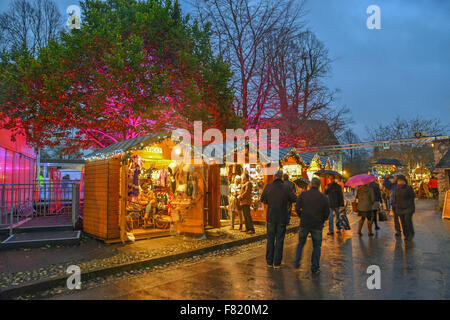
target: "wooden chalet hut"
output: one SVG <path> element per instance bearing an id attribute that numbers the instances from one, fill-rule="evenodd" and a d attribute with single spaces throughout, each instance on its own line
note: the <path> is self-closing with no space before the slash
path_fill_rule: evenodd
<path id="1" fill-rule="evenodd" d="M 173 160 L 172 152 L 183 152 L 177 143 L 170 139 L 171 133 L 156 133 L 122 141 L 99 150 L 86 157 L 83 228 L 86 233 L 96 238 L 109 242 L 133 240 L 143 238 L 149 238 L 176 233 L 180 234 L 203 235 L 207 227 L 220 227 L 219 206 L 219 165 L 192 164 L 187 161 Z"/>

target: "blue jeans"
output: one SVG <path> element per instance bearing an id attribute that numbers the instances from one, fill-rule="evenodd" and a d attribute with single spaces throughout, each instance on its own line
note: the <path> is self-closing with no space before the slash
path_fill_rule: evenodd
<path id="1" fill-rule="evenodd" d="M 298 268 L 302 255 L 303 248 L 306 242 L 308 234 L 310 233 L 312 238 L 313 248 L 311 260 L 311 269 L 313 273 L 318 270 L 320 266 L 319 262 L 320 262 L 321 251 L 322 237 L 322 230 L 308 229 L 309 228 L 300 227 L 299 234 L 299 241 L 296 252 L 296 256 L 294 261 L 294 265 Z"/>
<path id="2" fill-rule="evenodd" d="M 286 224 L 278 223 L 271 223 L 267 222 L 267 241 L 266 256 L 266 260 L 269 265 L 273 265 L 277 266 L 281 264 L 283 252 L 284 242 L 286 230 Z"/>
<path id="3" fill-rule="evenodd" d="M 388 198 L 384 198 L 386 199 L 383 199 L 383 201 L 385 205 L 387 211 L 390 211 L 390 200 Z"/>
<path id="4" fill-rule="evenodd" d="M 334 232 L 334 215 L 335 214 L 336 215 L 336 219 L 338 219 L 339 215 L 339 207 L 333 207 L 335 208 L 330 208 L 329 221 L 329 232 Z M 334 214 L 332 213 L 334 212 Z"/>

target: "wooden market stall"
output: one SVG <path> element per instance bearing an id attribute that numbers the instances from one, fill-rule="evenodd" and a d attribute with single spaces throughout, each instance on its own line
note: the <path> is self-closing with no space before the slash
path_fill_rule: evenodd
<path id="1" fill-rule="evenodd" d="M 229 186 L 236 176 L 240 176 L 245 173 L 248 173 L 253 187 L 252 190 L 252 201 L 250 213 L 254 222 L 266 222 L 266 207 L 260 200 L 261 195 L 264 188 L 267 184 L 273 181 L 273 176 L 265 174 L 266 167 L 265 163 L 268 163 L 270 159 L 266 156 L 258 152 L 257 146 L 249 142 L 241 141 L 237 141 L 231 144 L 229 143 L 220 144 L 223 148 L 224 164 L 221 169 L 221 180 L 222 186 Z M 243 151 L 244 158 L 240 160 L 238 154 Z M 226 187 L 223 187 L 222 197 L 223 199 L 225 195 Z M 249 155 L 255 153 L 255 159 Z M 227 207 L 223 204 L 222 208 L 223 210 Z M 230 217 L 230 213 L 228 213 L 228 217 Z"/>
<path id="2" fill-rule="evenodd" d="M 203 235 L 207 227 L 220 228 L 219 207 L 219 169 L 217 165 L 193 164 L 188 161 L 172 160 L 172 151 L 179 151 L 176 142 L 170 140 L 170 133 L 156 133 L 119 142 L 99 150 L 88 156 L 85 166 L 85 194 L 83 228 L 85 232 L 99 239 L 110 242 L 121 240 L 122 241 L 172 234 Z"/>

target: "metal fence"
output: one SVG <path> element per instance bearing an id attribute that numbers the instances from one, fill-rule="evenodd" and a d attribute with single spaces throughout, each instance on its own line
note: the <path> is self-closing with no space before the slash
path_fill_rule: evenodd
<path id="1" fill-rule="evenodd" d="M 68 180 L 56 183 L 52 182 L 37 181 L 32 184 L 0 184 L 0 228 L 8 227 L 12 229 L 26 219 L 38 216 L 67 215 L 79 215 L 79 210 L 82 204 L 82 190 L 80 190 L 80 181 L 74 181 Z"/>

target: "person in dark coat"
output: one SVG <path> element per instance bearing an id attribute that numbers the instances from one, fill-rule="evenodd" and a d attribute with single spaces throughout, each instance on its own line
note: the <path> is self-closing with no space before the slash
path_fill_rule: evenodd
<path id="1" fill-rule="evenodd" d="M 282 260 L 284 241 L 286 231 L 286 227 L 290 218 L 290 212 L 287 210 L 289 205 L 296 201 L 296 195 L 282 180 L 282 171 L 277 171 L 274 176 L 275 180 L 264 188 L 261 197 L 261 202 L 268 205 L 266 218 L 267 226 L 267 238 L 266 259 L 268 266 L 272 266 L 276 268 L 280 267 Z"/>
<path id="2" fill-rule="evenodd" d="M 302 193 L 297 199 L 295 208 L 298 215 L 301 219 L 299 233 L 299 242 L 296 250 L 296 254 L 294 262 L 294 267 L 299 269 L 303 248 L 309 234 L 311 234 L 313 245 L 313 250 L 311 260 L 311 270 L 314 275 L 320 273 L 320 262 L 322 238 L 322 230 L 325 222 L 328 218 L 330 213 L 330 207 L 328 197 L 321 193 L 319 189 L 321 183 L 319 178 L 312 178 L 309 190 Z"/>
<path id="3" fill-rule="evenodd" d="M 400 219 L 403 231 L 404 236 L 406 241 L 412 240 L 414 236 L 414 229 L 413 224 L 412 217 L 415 211 L 415 205 L 414 201 L 415 197 L 415 193 L 412 187 L 408 185 L 406 177 L 400 174 L 397 179 L 397 186 L 395 192 L 395 204 L 396 212 Z"/>
<path id="4" fill-rule="evenodd" d="M 398 214 L 396 213 L 395 202 L 395 190 L 397 186 L 397 176 L 390 176 L 386 178 L 385 178 L 383 182 L 383 186 L 390 191 L 390 202 L 391 208 L 394 214 L 394 223 L 395 229 L 396 231 L 395 236 L 401 236 L 401 231 L 400 220 Z"/>
<path id="5" fill-rule="evenodd" d="M 334 216 L 336 216 L 336 222 L 338 221 L 340 213 L 340 209 L 344 208 L 344 198 L 342 188 L 336 181 L 336 176 L 330 176 L 331 183 L 327 185 L 325 192 L 326 195 L 328 196 L 330 208 L 329 221 L 329 230 L 328 235 L 334 235 Z"/>
<path id="6" fill-rule="evenodd" d="M 374 181 L 369 184 L 369 188 L 370 187 L 373 189 L 374 193 L 374 201 L 372 217 L 372 221 L 375 225 L 375 229 L 378 230 L 380 229 L 377 222 L 377 217 L 379 214 L 379 210 L 381 209 L 381 205 L 382 197 L 381 190 L 379 184 L 379 183 Z"/>
<path id="7" fill-rule="evenodd" d="M 296 188 L 295 183 L 289 180 L 289 178 L 288 174 L 284 174 L 283 176 L 283 180 L 284 184 L 286 184 L 291 192 L 296 195 Z M 288 205 L 289 218 L 288 223 L 289 225 L 289 222 L 292 210 L 292 202 L 289 202 Z"/>

